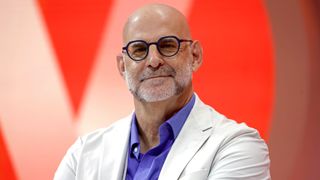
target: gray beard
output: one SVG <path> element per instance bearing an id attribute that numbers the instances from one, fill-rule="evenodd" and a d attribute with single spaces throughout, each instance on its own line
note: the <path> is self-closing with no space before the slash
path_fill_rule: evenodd
<path id="1" fill-rule="evenodd" d="M 133 89 L 129 88 L 130 92 L 140 101 L 145 102 L 155 102 L 165 100 L 175 95 L 176 95 L 180 94 L 183 90 L 184 89 L 175 79 L 174 81 L 174 85 L 169 87 L 165 89 L 151 90 L 145 88 L 141 88 L 141 86 L 138 87 L 137 90 L 134 91 Z"/>
<path id="2" fill-rule="evenodd" d="M 190 82 L 191 84 L 192 76 L 192 68 L 190 64 L 187 64 L 186 67 L 181 67 L 185 70 L 178 70 L 178 74 L 177 72 L 176 74 L 174 70 L 167 70 L 171 72 L 174 71 L 173 75 L 175 75 L 172 80 L 171 85 L 168 87 L 163 87 L 163 86 L 152 88 L 144 88 L 140 85 L 137 85 L 134 81 L 134 76 L 126 71 L 125 72 L 125 79 L 129 90 L 139 101 L 146 102 L 155 102 L 165 100 L 176 95 L 178 95 L 187 87 Z M 141 76 L 144 77 L 145 75 Z"/>

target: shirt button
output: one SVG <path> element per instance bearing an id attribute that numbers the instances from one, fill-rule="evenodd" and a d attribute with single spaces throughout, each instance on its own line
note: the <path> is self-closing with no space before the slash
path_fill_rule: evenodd
<path id="1" fill-rule="evenodd" d="M 136 146 L 134 149 L 134 153 L 137 153 L 138 152 L 138 148 Z"/>

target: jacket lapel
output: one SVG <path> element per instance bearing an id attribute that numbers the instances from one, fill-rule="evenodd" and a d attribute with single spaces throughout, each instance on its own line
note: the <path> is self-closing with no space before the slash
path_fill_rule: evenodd
<path id="1" fill-rule="evenodd" d="M 123 120 L 120 120 L 119 124 L 118 124 L 112 128 L 116 128 L 112 130 L 112 131 L 116 132 L 110 136 L 110 134 L 105 138 L 103 140 L 103 146 L 104 144 L 102 157 L 103 155 L 102 161 L 102 165 L 100 170 L 101 176 L 98 178 L 102 180 L 107 179 L 122 180 L 125 174 L 126 174 L 125 169 L 126 171 L 127 154 L 128 144 L 130 132 L 131 118 L 133 116 L 129 116 Z"/>
<path id="2" fill-rule="evenodd" d="M 181 174 L 188 163 L 201 147 L 205 141 L 209 138 L 213 129 L 213 124 L 212 119 L 208 114 L 208 110 L 202 106 L 205 106 L 197 96 L 196 102 L 191 112 L 182 129 L 174 143 L 168 155 L 160 173 L 159 180 L 178 179 Z"/>

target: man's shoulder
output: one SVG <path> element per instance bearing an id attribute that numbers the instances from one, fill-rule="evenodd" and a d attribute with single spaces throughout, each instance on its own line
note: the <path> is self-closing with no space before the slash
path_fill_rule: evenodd
<path id="1" fill-rule="evenodd" d="M 213 129 L 212 134 L 215 138 L 219 137 L 225 139 L 232 139 L 236 137 L 241 137 L 242 135 L 249 134 L 254 137 L 260 139 L 260 136 L 257 130 L 253 128 L 248 126 L 246 123 L 242 122 L 240 123 L 234 120 L 229 118 L 215 110 L 214 108 L 209 105 L 206 104 L 199 99 L 198 100 L 197 104 L 196 102 L 195 111 L 194 115 L 195 114 L 200 118 L 207 121 L 211 121 Z"/>
<path id="2" fill-rule="evenodd" d="M 224 118 L 217 120 L 214 122 L 213 133 L 215 137 L 215 138 L 219 137 L 225 141 L 234 140 L 235 138 L 240 139 L 243 137 L 249 136 L 255 139 L 261 139 L 259 132 L 254 128 L 248 126 L 246 123 L 242 122 L 240 123 L 226 117 L 225 116 Z"/>
<path id="3" fill-rule="evenodd" d="M 109 126 L 105 128 L 101 128 L 83 135 L 79 137 L 69 149 L 67 153 L 68 154 L 72 156 L 76 159 L 79 159 L 84 152 L 93 152 L 98 151 L 97 153 L 106 146 L 113 146 L 115 142 L 119 142 L 118 139 L 121 140 L 125 141 L 126 140 L 130 130 L 131 118 L 128 116 L 113 123 Z"/>
<path id="4" fill-rule="evenodd" d="M 195 125 L 197 122 L 202 121 L 212 128 L 204 129 L 210 132 L 207 139 L 198 152 L 198 156 L 203 158 L 198 158 L 202 161 L 204 159 L 211 159 L 210 163 L 206 166 L 210 167 L 209 177 L 213 179 L 227 179 L 243 174 L 245 179 L 268 179 L 269 175 L 269 166 L 270 162 L 268 148 L 266 143 L 260 136 L 257 130 L 248 126 L 243 122 L 241 123 L 231 119 L 221 114 L 210 106 L 205 104 L 199 100 L 195 107 L 194 113 L 192 118 Z M 195 157 L 193 165 L 198 166 L 200 161 L 198 161 Z M 191 164 L 190 167 L 194 167 Z"/>
<path id="5" fill-rule="evenodd" d="M 102 138 L 114 137 L 118 134 L 121 133 L 123 134 L 125 130 L 129 130 L 131 122 L 131 115 L 130 115 L 126 117 L 118 120 L 113 123 L 107 127 L 103 128 L 100 128 L 88 133 L 81 136 L 79 138 L 82 142 L 86 142 L 97 141 L 104 139 Z"/>
<path id="6" fill-rule="evenodd" d="M 88 176 L 87 172 L 91 169 L 94 175 L 98 172 L 97 170 L 101 166 L 100 162 L 101 158 L 109 159 L 109 160 L 114 158 L 114 154 L 119 153 L 124 157 L 124 148 L 129 136 L 131 117 L 127 117 L 117 121 L 106 128 L 102 128 L 86 134 L 78 138 L 73 145 L 69 148 L 60 165 L 55 175 L 55 179 L 61 179 L 61 177 L 74 177 L 74 175 L 81 177 L 87 177 Z M 71 179 L 69 178 L 62 178 L 65 179 Z M 86 179 L 88 178 L 81 178 Z"/>

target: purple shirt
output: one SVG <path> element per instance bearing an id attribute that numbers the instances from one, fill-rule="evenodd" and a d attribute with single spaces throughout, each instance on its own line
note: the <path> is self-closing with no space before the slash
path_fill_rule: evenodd
<path id="1" fill-rule="evenodd" d="M 158 179 L 161 169 L 173 143 L 183 126 L 195 102 L 195 95 L 193 95 L 190 101 L 181 109 L 169 119 L 165 122 L 159 127 L 159 132 L 160 140 L 159 144 L 148 151 L 144 154 L 140 153 L 140 149 L 139 136 L 137 122 L 135 114 L 133 114 L 130 135 L 128 162 L 126 177 L 126 180 L 153 180 Z"/>

